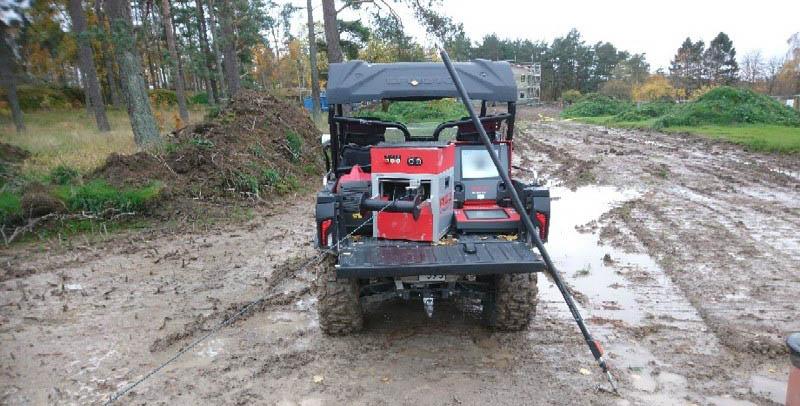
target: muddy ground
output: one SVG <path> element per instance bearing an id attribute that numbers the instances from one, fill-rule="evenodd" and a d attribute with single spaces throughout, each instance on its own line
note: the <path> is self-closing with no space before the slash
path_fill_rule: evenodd
<path id="1" fill-rule="evenodd" d="M 438 303 L 433 318 L 428 320 L 420 304 L 389 303 L 369 311 L 365 332 L 346 338 L 327 338 L 319 332 L 313 296 L 308 292 L 312 275 L 298 266 L 315 253 L 312 246 L 313 200 L 309 194 L 258 212 L 255 220 L 235 225 L 208 225 L 178 233 L 170 231 L 129 232 L 99 242 L 77 239 L 68 246 L 54 243 L 15 246 L 0 253 L 0 404 L 99 403 L 171 356 L 253 299 L 266 296 L 266 300 L 234 324 L 218 332 L 121 399 L 120 404 L 406 404 L 410 405 L 473 404 L 698 404 L 737 405 L 781 403 L 789 366 L 780 340 L 789 330 L 800 330 L 797 293 L 800 289 L 800 161 L 798 157 L 749 153 L 740 148 L 691 136 L 610 129 L 547 119 L 553 110 L 524 110 L 517 144 L 516 177 L 548 180 L 555 198 L 549 249 L 577 296 L 591 328 L 604 344 L 622 391 L 619 398 L 597 388 L 605 385 L 554 286 L 542 275 L 539 312 L 526 332 L 497 334 L 482 327 L 474 314 L 453 304 Z"/>

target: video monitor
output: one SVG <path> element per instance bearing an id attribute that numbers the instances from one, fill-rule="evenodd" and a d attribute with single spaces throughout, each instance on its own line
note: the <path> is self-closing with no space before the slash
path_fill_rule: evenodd
<path id="1" fill-rule="evenodd" d="M 465 149 L 467 148 L 461 150 L 461 168 L 462 178 L 467 179 L 480 179 L 495 178 L 499 176 L 497 170 L 492 161 L 488 151 L 482 148 L 480 149 Z"/>
<path id="2" fill-rule="evenodd" d="M 463 210 L 468 220 L 488 220 L 507 219 L 508 216 L 504 210 L 500 209 L 490 209 L 486 210 Z"/>

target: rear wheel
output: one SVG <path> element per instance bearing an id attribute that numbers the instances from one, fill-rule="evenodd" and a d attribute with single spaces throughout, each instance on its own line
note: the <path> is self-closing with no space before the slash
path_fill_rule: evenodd
<path id="1" fill-rule="evenodd" d="M 488 325 L 500 331 L 520 331 L 526 329 L 532 317 L 535 316 L 538 299 L 537 273 L 522 273 L 520 274 L 505 274 L 495 276 L 493 283 L 493 290 L 483 302 L 483 308 L 484 318 Z"/>
<path id="2" fill-rule="evenodd" d="M 318 299 L 317 306 L 319 316 L 320 326 L 323 332 L 330 335 L 343 335 L 352 333 L 361 329 L 363 322 L 361 307 L 359 301 L 358 279 L 337 279 L 335 268 L 336 257 L 332 255 L 328 255 L 316 266 L 315 273 L 316 277 L 315 284 L 316 295 Z"/>

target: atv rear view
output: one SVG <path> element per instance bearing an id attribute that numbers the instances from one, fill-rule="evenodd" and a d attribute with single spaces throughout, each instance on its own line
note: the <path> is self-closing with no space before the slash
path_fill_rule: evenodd
<path id="1" fill-rule="evenodd" d="M 486 324 L 502 330 L 523 330 L 536 310 L 537 272 L 546 269 L 541 257 L 532 250 L 528 233 L 512 203 L 508 189 L 515 188 L 542 241 L 547 239 L 550 216 L 549 190 L 536 184 L 524 184 L 512 179 L 510 186 L 503 181 L 472 120 L 468 117 L 439 124 L 430 134 L 411 134 L 406 124 L 344 114 L 353 103 L 384 101 L 416 101 L 459 97 L 444 65 L 433 63 L 368 64 L 359 60 L 330 66 L 328 89 L 330 139 L 326 146 L 327 171 L 322 192 L 317 193 L 316 218 L 318 248 L 333 253 L 317 266 L 316 285 L 321 330 L 329 334 L 345 334 L 361 329 L 363 305 L 389 299 L 419 300 L 430 317 L 438 299 L 463 299 L 480 303 Z M 504 171 L 511 173 L 517 87 L 508 63 L 478 60 L 455 65 L 471 99 L 482 101 L 479 118 Z M 488 104 L 500 105 L 504 111 L 487 115 Z M 400 135 L 390 141 L 391 132 Z"/>

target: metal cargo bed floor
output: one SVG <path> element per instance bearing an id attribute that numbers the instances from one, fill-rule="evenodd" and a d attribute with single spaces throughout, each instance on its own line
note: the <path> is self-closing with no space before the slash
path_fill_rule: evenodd
<path id="1" fill-rule="evenodd" d="M 466 275 L 539 272 L 545 269 L 544 263 L 539 255 L 523 242 L 502 240 L 492 237 L 485 240 L 478 238 L 465 238 L 449 245 L 434 245 L 426 243 L 365 238 L 341 247 L 337 268 L 337 276 L 348 278 L 367 278 L 374 277 L 453 274 Z"/>

